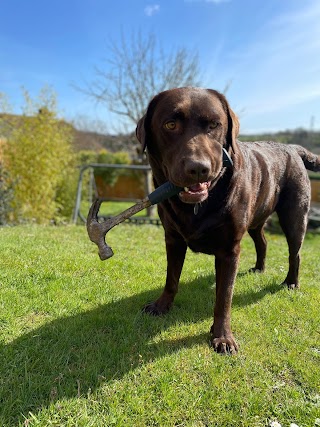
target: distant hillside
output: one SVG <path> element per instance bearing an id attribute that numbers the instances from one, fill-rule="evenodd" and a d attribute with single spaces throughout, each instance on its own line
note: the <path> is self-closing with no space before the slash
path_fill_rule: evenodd
<path id="1" fill-rule="evenodd" d="M 291 144 L 297 144 L 302 146 L 306 148 L 315 153 L 320 153 L 320 131 L 308 131 L 304 129 L 297 129 L 292 131 L 283 131 L 271 134 L 244 135 L 240 135 L 239 139 L 243 141 L 277 141 L 282 143 Z"/>
<path id="2" fill-rule="evenodd" d="M 91 150 L 98 151 L 102 149 L 106 149 L 111 152 L 124 151 L 129 153 L 131 157 L 136 157 L 139 149 L 139 144 L 134 134 L 122 135 L 111 135 L 88 131 L 83 131 L 74 129 L 74 146 L 76 151 L 85 150 Z"/>

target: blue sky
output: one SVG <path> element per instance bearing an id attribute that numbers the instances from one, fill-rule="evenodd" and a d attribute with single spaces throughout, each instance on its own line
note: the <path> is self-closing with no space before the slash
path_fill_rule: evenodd
<path id="1" fill-rule="evenodd" d="M 312 121 L 315 129 L 320 129 L 320 2 L 316 0 L 157 0 L 153 1 L 137 0 L 1 0 L 0 15 L 1 19 L 0 36 L 0 92 L 6 93 L 18 112 L 22 104 L 21 87 L 25 88 L 35 97 L 44 85 L 51 85 L 58 96 L 59 108 L 63 116 L 70 120 L 85 116 L 92 120 L 103 120 L 108 128 L 112 130 L 115 118 L 107 112 L 105 107 L 100 106 L 72 87 L 94 79 L 94 66 L 104 67 L 108 39 L 118 40 L 122 31 L 129 33 L 138 30 L 146 34 L 154 32 L 163 49 L 169 53 L 175 48 L 184 47 L 198 52 L 204 86 L 222 91 L 228 82 L 232 82 L 227 94 L 231 106 L 240 117 L 242 133 L 247 133 L 293 129 L 300 127 L 310 128 Z"/>

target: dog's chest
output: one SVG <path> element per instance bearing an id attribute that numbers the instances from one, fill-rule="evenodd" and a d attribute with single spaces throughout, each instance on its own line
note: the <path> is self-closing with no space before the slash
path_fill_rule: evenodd
<path id="1" fill-rule="evenodd" d="M 197 239 L 191 239 L 186 241 L 188 246 L 193 252 L 206 254 L 213 255 L 217 252 L 218 248 L 218 246 L 215 241 L 212 235 L 210 234 L 206 234 Z"/>
<path id="2" fill-rule="evenodd" d="M 180 233 L 183 237 L 189 248 L 193 251 L 213 255 L 223 244 L 223 236 L 226 234 L 225 229 L 225 222 L 221 215 L 212 215 L 198 218 L 192 218 L 188 221 L 180 225 Z"/>

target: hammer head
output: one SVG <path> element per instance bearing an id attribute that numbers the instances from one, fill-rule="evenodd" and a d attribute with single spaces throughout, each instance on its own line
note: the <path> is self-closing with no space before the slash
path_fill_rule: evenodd
<path id="1" fill-rule="evenodd" d="M 95 243 L 98 247 L 99 251 L 99 256 L 101 260 L 105 260 L 113 256 L 114 254 L 111 247 L 108 246 L 105 241 L 105 236 L 108 230 L 111 228 L 108 221 L 101 223 L 98 222 L 98 214 L 102 201 L 101 199 L 96 199 L 92 205 L 89 211 L 86 224 L 89 237 L 91 241 Z"/>
<path id="2" fill-rule="evenodd" d="M 105 247 L 99 248 L 99 256 L 102 261 L 112 257 L 114 254 L 114 253 L 111 247 L 110 247 L 106 244 L 103 246 Z"/>

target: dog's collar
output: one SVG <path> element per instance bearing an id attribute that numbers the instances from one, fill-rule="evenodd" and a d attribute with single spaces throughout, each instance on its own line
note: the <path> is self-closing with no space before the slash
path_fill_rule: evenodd
<path id="1" fill-rule="evenodd" d="M 229 154 L 225 148 L 223 146 L 222 151 L 223 157 L 222 155 L 223 163 L 223 167 L 226 167 L 233 168 L 233 162 Z"/>

